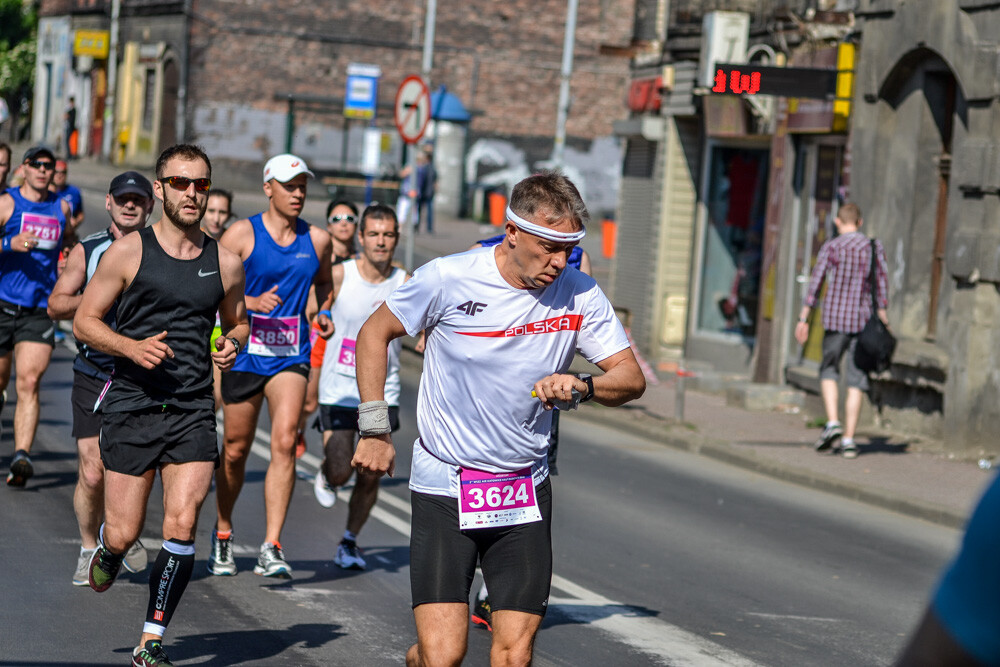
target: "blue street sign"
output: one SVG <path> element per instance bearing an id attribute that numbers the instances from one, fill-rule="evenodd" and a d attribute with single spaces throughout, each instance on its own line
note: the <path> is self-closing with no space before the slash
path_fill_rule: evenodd
<path id="1" fill-rule="evenodd" d="M 378 80 L 381 74 L 380 68 L 376 65 L 357 63 L 350 63 L 347 69 L 347 79 L 344 110 L 344 115 L 349 118 L 360 119 L 371 119 L 375 116 L 377 100 Z"/>

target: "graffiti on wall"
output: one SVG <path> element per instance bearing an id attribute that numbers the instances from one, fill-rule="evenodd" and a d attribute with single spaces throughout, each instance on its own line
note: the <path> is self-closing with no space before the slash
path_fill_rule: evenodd
<path id="1" fill-rule="evenodd" d="M 619 140 L 613 137 L 601 137 L 592 142 L 588 151 L 584 152 L 566 146 L 563 171 L 577 186 L 593 217 L 603 217 L 616 211 L 622 156 L 622 151 Z M 539 160 L 530 165 L 526 152 L 507 140 L 481 138 L 470 147 L 466 157 L 466 181 L 480 186 L 501 188 L 508 193 L 515 184 L 536 170 L 553 167 L 551 160 Z"/>

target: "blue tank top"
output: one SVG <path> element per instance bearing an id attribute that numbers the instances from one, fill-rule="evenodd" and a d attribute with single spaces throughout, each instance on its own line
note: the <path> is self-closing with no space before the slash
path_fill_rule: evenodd
<path id="1" fill-rule="evenodd" d="M 246 275 L 245 294 L 257 297 L 278 284 L 277 294 L 283 302 L 267 314 L 248 311 L 251 330 L 245 353 L 238 354 L 233 370 L 270 376 L 297 364 L 308 364 L 310 360 L 309 324 L 304 315 L 310 289 L 320 264 L 310 237 L 310 225 L 300 218 L 296 222 L 296 237 L 294 242 L 286 247 L 278 245 L 264 226 L 261 213 L 250 218 L 254 235 L 254 249 L 243 263 Z"/>
<path id="2" fill-rule="evenodd" d="M 12 197 L 15 205 L 11 216 L 3 230 L 3 238 L 12 238 L 25 230 L 31 229 L 39 239 L 38 245 L 30 252 L 9 251 L 0 253 L 0 299 L 26 308 L 45 308 L 57 278 L 57 265 L 66 223 L 59 196 L 50 192 L 43 202 L 32 202 L 23 197 L 19 188 L 9 188 L 6 193 Z"/>
<path id="3" fill-rule="evenodd" d="M 583 251 L 579 246 L 574 246 L 567 260 L 567 265 L 580 271 Z M 491 247 L 501 244 L 507 234 L 501 234 L 496 236 L 478 241 L 478 244 L 484 247 Z"/>

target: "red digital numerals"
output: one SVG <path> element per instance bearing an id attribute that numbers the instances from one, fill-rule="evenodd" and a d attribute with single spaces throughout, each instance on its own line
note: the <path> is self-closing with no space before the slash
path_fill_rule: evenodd
<path id="1" fill-rule="evenodd" d="M 728 87 L 727 86 L 727 78 L 724 70 L 718 68 L 715 78 L 715 84 L 711 92 L 720 93 L 730 92 L 736 94 L 755 94 L 759 91 L 761 75 L 759 71 L 754 71 L 749 74 L 744 74 L 737 70 L 732 70 L 729 76 Z"/>

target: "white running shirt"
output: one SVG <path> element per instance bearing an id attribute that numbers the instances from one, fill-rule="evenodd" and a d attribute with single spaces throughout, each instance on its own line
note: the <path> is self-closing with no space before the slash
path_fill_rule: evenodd
<path id="1" fill-rule="evenodd" d="M 356 378 L 355 343 L 361 327 L 395 289 L 405 281 L 406 272 L 396 267 L 382 283 L 372 283 L 365 281 L 358 270 L 356 260 L 351 259 L 340 264 L 344 267 L 344 278 L 331 309 L 332 318 L 335 328 L 334 334 L 328 341 L 322 364 L 319 385 L 319 404 L 356 409 L 360 402 Z M 390 406 L 398 406 L 400 393 L 399 358 L 402 343 L 400 338 L 389 343 L 385 399 Z"/>
<path id="2" fill-rule="evenodd" d="M 595 364 L 630 346 L 611 304 L 592 277 L 567 267 L 551 285 L 535 290 L 516 289 L 502 277 L 496 264 L 495 248 L 483 248 L 435 259 L 417 270 L 412 278 L 387 298 L 387 306 L 412 336 L 426 329 L 426 349 L 417 407 L 419 438 L 414 447 L 409 488 L 418 492 L 458 497 L 458 466 L 493 472 L 515 471 L 532 465 L 536 485 L 548 475 L 546 455 L 552 416 L 531 393 L 535 382 L 548 375 L 567 371 L 576 351 Z"/>

